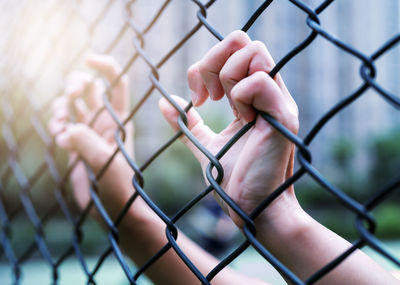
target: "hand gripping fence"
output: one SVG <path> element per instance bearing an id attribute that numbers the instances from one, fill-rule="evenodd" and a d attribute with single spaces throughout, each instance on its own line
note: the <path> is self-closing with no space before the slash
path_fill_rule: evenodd
<path id="1" fill-rule="evenodd" d="M 106 265 L 107 260 L 114 254 L 129 284 L 137 284 L 139 279 L 161 257 L 169 251 L 174 251 L 202 284 L 210 284 L 220 271 L 229 265 L 251 246 L 283 276 L 294 284 L 314 284 L 352 254 L 358 248 L 368 247 L 399 268 L 400 260 L 393 253 L 382 246 L 382 242 L 375 235 L 378 224 L 371 211 L 398 193 L 400 178 L 396 177 L 378 189 L 364 202 L 359 202 L 329 181 L 312 163 L 313 154 L 310 145 L 330 121 L 369 91 L 382 98 L 398 112 L 400 99 L 377 81 L 376 61 L 400 44 L 400 33 L 395 34 L 382 43 L 380 47 L 369 54 L 364 53 L 337 37 L 321 23 L 320 15 L 330 9 L 336 1 L 332 0 L 320 1 L 314 8 L 305 1 L 290 0 L 282 1 L 258 1 L 259 5 L 245 22 L 242 29 L 245 33 L 251 28 L 258 25 L 261 18 L 266 17 L 272 4 L 280 5 L 286 1 L 306 17 L 305 24 L 310 32 L 279 60 L 269 75 L 273 78 L 283 67 L 287 66 L 316 40 L 322 40 L 358 62 L 360 85 L 337 102 L 317 120 L 303 138 L 296 136 L 267 113 L 259 112 L 259 115 L 295 145 L 298 166 L 294 174 L 281 185 L 248 215 L 225 193 L 220 184 L 224 176 L 224 170 L 220 160 L 233 145 L 253 126 L 254 122 L 247 124 L 237 133 L 214 155 L 196 139 L 188 128 L 186 113 L 192 105 L 182 109 L 172 97 L 163 82 L 159 71 L 186 43 L 202 30 L 219 40 L 224 38 L 209 19 L 208 15 L 218 1 L 186 1 L 185 5 L 194 5 L 197 10 L 197 23 L 170 49 L 163 50 L 163 57 L 156 62 L 151 55 L 150 46 L 159 44 L 146 38 L 171 4 L 178 1 L 157 1 L 151 18 L 142 24 L 135 21 L 135 9 L 137 5 L 149 5 L 142 1 L 103 1 L 97 14 L 90 20 L 79 12 L 85 1 L 76 0 L 69 4 L 54 0 L 41 11 L 42 21 L 49 22 L 58 11 L 66 9 L 67 16 L 54 34 L 51 45 L 42 53 L 47 55 L 21 86 L 25 92 L 17 95 L 11 89 L 12 83 L 2 84 L 0 105 L 1 109 L 0 202 L 0 259 L 9 266 L 14 285 L 23 282 L 22 272 L 25 264 L 38 252 L 50 269 L 52 284 L 58 284 L 63 265 L 70 259 L 76 259 L 85 275 L 87 284 L 97 284 L 96 276 Z M 63 36 L 72 21 L 82 21 L 86 26 L 89 35 L 61 71 L 62 77 L 74 70 L 86 52 L 94 46 L 96 30 L 114 7 L 122 8 L 124 25 L 106 35 L 110 43 L 101 45 L 101 53 L 112 53 L 128 32 L 134 35 L 130 40 L 133 45 L 121 72 L 113 82 L 106 82 L 106 89 L 102 98 L 104 104 L 89 125 L 93 125 L 103 112 L 108 112 L 117 125 L 114 136 L 117 146 L 109 159 L 100 170 L 95 172 L 86 164 L 90 182 L 90 203 L 81 212 L 74 209 L 68 185 L 71 173 L 82 158 L 78 158 L 62 171 L 55 158 L 57 151 L 54 140 L 48 133 L 46 125 L 48 107 L 64 91 L 55 89 L 52 96 L 40 104 L 30 94 L 43 79 L 57 53 L 57 48 L 62 45 Z M 351 247 L 303 281 L 283 264 L 257 240 L 254 219 L 291 185 L 304 176 L 309 177 L 320 185 L 322 190 L 333 196 L 349 211 L 354 213 L 358 238 L 352 242 Z M 177 223 L 211 192 L 215 192 L 244 222 L 243 241 L 227 254 L 218 265 L 205 275 L 200 272 L 176 242 L 179 237 Z M 185 136 L 210 160 L 205 174 L 209 185 L 172 215 L 167 215 L 145 190 L 146 172 L 151 173 L 150 167 L 180 136 Z M 159 94 L 169 101 L 180 114 L 178 121 L 179 130 L 140 165 L 132 157 L 124 146 L 127 123 L 136 118 L 138 113 L 154 94 Z M 138 268 L 132 267 L 120 248 L 118 226 L 132 204 L 140 196 L 165 224 L 165 235 L 168 241 L 158 252 Z M 98 182 L 118 153 L 121 153 L 135 173 L 132 179 L 132 196 L 116 219 L 112 219 L 105 209 L 98 195 Z M 118 82 L 139 61 L 143 62 L 151 71 L 148 77 L 149 87 L 140 90 L 141 94 L 125 119 L 120 120 L 111 104 L 111 92 Z M 85 254 L 85 237 L 89 232 L 84 228 L 93 207 L 97 210 L 106 230 L 107 246 L 101 250 L 94 266 L 88 264 Z M 49 248 L 45 227 L 60 215 L 73 228 L 70 245 L 56 253 Z M 51 178 L 53 185 L 47 185 L 54 197 L 45 210 L 39 209 L 32 192 L 46 175 Z M 20 216 L 28 220 L 34 229 L 29 241 L 22 249 L 14 247 L 16 235 L 21 233 L 14 225 Z M 35 169 L 24 166 L 26 149 L 34 139 L 41 150 L 42 159 Z M 18 36 L 17 31 L 4 34 L 5 43 L 16 43 Z M 32 38 L 26 49 L 36 51 L 42 47 Z M 17 8 L 29 14 L 28 1 L 21 1 Z M 27 121 L 27 126 L 16 130 L 22 119 Z M 16 200 L 13 208 L 8 206 L 10 199 Z M 2 77 L 6 77 L 7 69 L 2 66 Z M 229 5 L 229 1 L 218 0 Z"/>

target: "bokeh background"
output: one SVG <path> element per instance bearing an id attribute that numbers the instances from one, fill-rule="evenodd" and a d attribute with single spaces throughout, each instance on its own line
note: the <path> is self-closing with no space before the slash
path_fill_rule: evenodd
<path id="1" fill-rule="evenodd" d="M 10 157 L 17 160 L 31 187 L 29 193 L 39 217 L 50 217 L 44 224 L 46 242 L 52 254 L 59 257 L 70 245 L 73 228 L 59 209 L 52 208 L 56 203 L 54 189 L 57 185 L 45 162 L 49 155 L 53 157 L 59 173 L 65 173 L 67 166 L 67 154 L 56 149 L 46 131 L 46 123 L 50 115 L 49 107 L 53 98 L 61 94 L 65 76 L 73 70 L 91 71 L 81 61 L 87 52 L 111 53 L 123 67 L 127 64 L 135 51 L 134 40 L 138 38 L 135 29 L 143 31 L 157 11 L 166 5 L 158 20 L 145 36 L 145 51 L 155 65 L 197 24 L 198 6 L 191 1 L 164 1 L 150 0 L 124 1 L 88 0 L 60 1 L 56 0 L 10 1 L 2 0 L 0 4 L 2 15 L 0 19 L 0 172 L 1 200 L 10 223 L 3 219 L 1 237 L 9 240 L 18 258 L 23 256 L 23 284 L 49 284 L 51 279 L 50 271 L 37 251 L 28 249 L 35 238 L 35 228 L 22 207 L 20 196 L 21 188 L 11 166 Z M 358 201 L 364 201 L 379 188 L 399 177 L 400 157 L 400 117 L 398 111 L 372 91 L 368 92 L 330 121 L 310 146 L 313 156 L 313 165 L 335 185 Z M 300 109 L 300 137 L 307 133 L 322 115 L 341 99 L 353 92 L 362 82 L 359 74 L 360 62 L 320 37 L 281 70 L 281 75 Z M 346 0 L 335 2 L 319 16 L 325 29 L 365 54 L 369 55 L 400 30 L 400 1 Z M 178 140 L 153 163 L 145 173 L 145 189 L 159 206 L 171 216 L 205 186 L 199 164 Z M 306 15 L 288 1 L 274 1 L 248 32 L 250 37 L 265 42 L 276 62 L 309 34 L 310 29 L 306 24 Z M 184 232 L 218 256 L 222 256 L 242 240 L 241 235 L 210 199 L 197 206 L 178 224 Z M 356 237 L 355 216 L 311 180 L 305 177 L 295 184 L 299 201 L 311 215 L 331 229 L 350 240 Z M 170 93 L 189 99 L 185 70 L 218 41 L 203 27 L 158 69 L 162 85 Z M 154 91 L 133 119 L 136 127 L 136 159 L 139 165 L 147 160 L 173 133 L 158 111 L 157 102 L 162 96 Z M 207 20 L 223 36 L 234 30 L 240 29 L 263 1 L 219 0 L 208 9 Z M 378 223 L 376 235 L 391 250 L 400 257 L 400 196 L 398 191 L 373 211 Z M 376 62 L 377 81 L 393 94 L 400 94 L 400 47 L 395 47 Z M 88 218 L 84 225 L 83 251 L 92 267 L 98 255 L 108 242 L 100 227 Z M 128 70 L 131 89 L 132 107 L 139 101 L 150 86 L 149 76 L 151 69 L 140 57 Z M 233 118 L 228 103 L 223 100 L 206 104 L 198 109 L 205 121 L 216 131 L 222 130 Z M 254 251 L 246 251 L 233 266 L 246 272 L 274 282 L 282 282 Z M 126 284 L 122 270 L 111 256 L 95 278 L 100 284 Z M 60 267 L 60 284 L 71 284 L 71 279 L 85 284 L 85 274 L 73 255 Z M 11 284 L 11 268 L 4 250 L 0 254 L 0 284 Z M 75 213 L 79 213 L 72 196 L 67 194 L 69 206 Z M 322 1 L 310 0 L 305 2 L 314 8 Z M 384 266 L 393 271 L 393 266 L 383 260 Z"/>

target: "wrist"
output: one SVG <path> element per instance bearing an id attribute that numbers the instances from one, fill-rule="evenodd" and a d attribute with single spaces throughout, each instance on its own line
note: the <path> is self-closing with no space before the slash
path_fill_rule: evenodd
<path id="1" fill-rule="evenodd" d="M 302 232 L 308 227 L 310 219 L 307 213 L 302 209 L 295 196 L 293 188 L 291 188 L 284 192 L 276 199 L 255 219 L 255 223 L 257 232 L 257 238 L 267 246 L 277 240 L 285 240 L 297 235 Z"/>

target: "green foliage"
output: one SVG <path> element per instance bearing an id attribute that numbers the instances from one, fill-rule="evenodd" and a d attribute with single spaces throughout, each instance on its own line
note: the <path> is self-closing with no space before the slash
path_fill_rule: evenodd
<path id="1" fill-rule="evenodd" d="M 156 160 L 150 166 L 148 170 L 144 171 L 145 182 L 144 189 L 151 197 L 160 208 L 168 213 L 174 213 L 179 209 L 201 189 L 205 186 L 204 180 L 202 176 L 200 165 L 188 149 L 178 140 L 165 152 Z"/>
<path id="2" fill-rule="evenodd" d="M 374 210 L 374 215 L 376 218 L 378 226 L 377 227 L 377 233 L 378 237 L 391 238 L 400 238 L 400 208 L 398 204 L 384 204 L 375 211 Z"/>
<path id="3" fill-rule="evenodd" d="M 297 198 L 302 206 L 307 207 L 313 208 L 325 205 L 330 203 L 329 200 L 333 197 L 326 192 L 319 184 L 311 180 L 309 181 L 305 181 L 301 183 L 295 185 L 296 193 Z"/>
<path id="4" fill-rule="evenodd" d="M 365 201 L 380 189 L 399 178 L 400 160 L 400 128 L 371 139 L 368 150 L 369 164 L 363 176 L 356 172 L 359 168 L 360 162 L 355 159 L 357 149 L 351 139 L 347 138 L 340 138 L 335 142 L 332 143 L 331 152 L 332 163 L 336 172 L 336 177 L 328 177 L 330 181 L 354 199 L 361 202 Z M 354 226 L 356 219 L 355 215 L 342 207 L 332 195 L 312 180 L 307 179 L 296 185 L 296 193 L 301 204 L 319 221 L 326 226 L 339 234 L 349 238 L 354 238 L 358 236 Z M 389 239 L 400 238 L 400 209 L 399 205 L 400 201 L 400 189 L 396 189 L 394 193 L 374 210 L 373 213 L 377 222 L 377 230 L 376 234 L 378 238 Z"/>
<path id="5" fill-rule="evenodd" d="M 353 141 L 351 139 L 344 137 L 342 137 L 332 144 L 331 152 L 333 160 L 339 165 L 337 166 L 348 168 L 350 165 L 351 159 L 354 155 L 356 151 Z"/>
<path id="6" fill-rule="evenodd" d="M 371 164 L 370 174 L 371 182 L 370 186 L 374 188 L 381 187 L 387 184 L 394 178 L 399 177 L 400 161 L 400 128 L 392 131 L 377 138 L 371 145 L 370 149 L 371 159 L 372 159 Z"/>

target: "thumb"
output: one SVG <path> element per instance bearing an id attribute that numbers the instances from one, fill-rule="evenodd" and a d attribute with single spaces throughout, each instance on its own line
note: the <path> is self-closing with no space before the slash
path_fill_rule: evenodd
<path id="1" fill-rule="evenodd" d="M 207 126 L 204 123 L 200 115 L 192 107 L 187 113 L 187 127 L 201 144 L 205 146 L 211 141 L 216 134 Z M 161 112 L 165 118 L 174 130 L 177 131 L 179 130 L 178 119 L 180 115 L 178 111 L 163 97 L 159 102 L 159 107 Z M 189 140 L 187 136 L 181 135 L 181 140 L 191 151 L 196 158 L 201 162 L 205 157 L 203 153 Z M 183 109 L 189 104 L 185 100 L 177 96 L 172 95 L 172 99 Z"/>
<path id="2" fill-rule="evenodd" d="M 76 124 L 68 124 L 63 132 L 56 136 L 56 142 L 59 147 L 75 152 L 80 156 L 88 163 L 95 173 L 99 171 L 109 159 L 113 152 L 112 148 L 101 136 L 91 129 L 85 124 L 78 123 Z"/>

